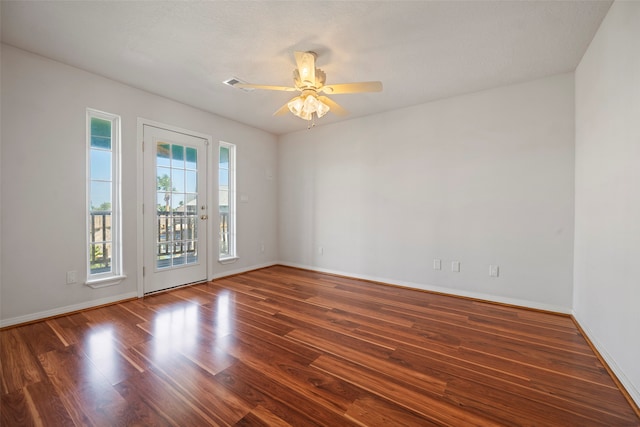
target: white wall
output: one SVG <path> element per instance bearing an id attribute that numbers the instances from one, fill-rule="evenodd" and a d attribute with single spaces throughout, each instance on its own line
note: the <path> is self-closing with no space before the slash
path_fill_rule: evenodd
<path id="1" fill-rule="evenodd" d="M 283 136 L 279 145 L 280 256 L 283 263 L 419 287 L 570 313 L 572 294 L 574 167 L 574 98 L 572 74 L 565 74 L 527 83 L 494 89 L 326 126 L 321 124 L 313 129 Z M 500 278 L 489 278 L 489 264 L 500 266 Z M 461 261 L 461 272 L 452 273 L 449 266 L 452 260 Z M 442 259 L 444 269 L 435 272 L 432 267 L 433 258 Z"/>
<path id="2" fill-rule="evenodd" d="M 140 117 L 213 136 L 214 144 L 221 140 L 237 144 L 238 193 L 249 196 L 249 202 L 238 204 L 238 242 L 240 259 L 235 264 L 221 265 L 216 262 L 213 275 L 218 276 L 226 272 L 248 269 L 277 261 L 277 179 L 267 179 L 265 171 L 275 171 L 277 167 L 276 138 L 272 135 L 54 61 L 3 45 L 2 54 L 2 158 L 2 247 L 0 325 L 6 325 L 136 295 L 138 265 L 136 239 L 137 189 L 137 118 Z M 84 287 L 85 272 L 85 110 L 88 106 L 122 116 L 122 149 L 124 270 L 128 277 L 120 285 L 99 289 Z M 67 285 L 65 273 L 70 270 L 78 271 L 79 284 Z M 260 251 L 260 241 L 265 242 L 265 253 Z"/>
<path id="3" fill-rule="evenodd" d="M 574 308 L 575 316 L 635 400 L 640 403 L 640 138 L 640 3 L 616 1 L 613 5 L 577 69 L 575 78 L 576 116 L 576 194 L 574 284 Z"/>

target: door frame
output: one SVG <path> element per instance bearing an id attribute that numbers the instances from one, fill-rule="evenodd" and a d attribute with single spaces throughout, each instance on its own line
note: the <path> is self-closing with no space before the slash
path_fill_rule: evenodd
<path id="1" fill-rule="evenodd" d="M 147 119 L 138 117 L 137 122 L 136 160 L 137 164 L 136 189 L 136 249 L 137 261 L 136 265 L 137 295 L 140 298 L 144 296 L 144 278 L 143 274 L 144 260 L 144 222 L 143 214 L 144 192 L 144 156 L 143 149 L 144 129 L 145 125 L 151 126 L 204 139 L 209 143 L 205 146 L 208 162 L 206 168 L 205 178 L 207 182 L 207 204 L 206 215 L 208 215 L 207 224 L 207 254 L 206 258 L 207 280 L 213 280 L 214 256 L 217 252 L 214 245 L 217 241 L 212 231 L 216 223 L 213 219 L 217 217 L 217 198 L 213 190 L 217 187 L 214 177 L 214 166 L 218 155 L 214 150 L 213 137 L 210 135 Z"/>

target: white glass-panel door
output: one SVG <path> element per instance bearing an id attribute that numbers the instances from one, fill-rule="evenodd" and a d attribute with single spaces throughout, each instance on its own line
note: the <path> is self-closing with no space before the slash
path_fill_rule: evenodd
<path id="1" fill-rule="evenodd" d="M 148 125 L 144 125 L 144 261 L 144 292 L 149 293 L 189 283 L 207 280 L 207 228 L 208 220 L 206 179 L 207 175 L 206 147 L 207 141 L 201 138 Z"/>

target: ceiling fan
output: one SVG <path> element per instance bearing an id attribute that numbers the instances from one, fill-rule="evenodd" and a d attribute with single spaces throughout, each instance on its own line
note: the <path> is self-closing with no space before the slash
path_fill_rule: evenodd
<path id="1" fill-rule="evenodd" d="M 382 92 L 382 83 L 378 81 L 351 83 L 346 83 L 325 85 L 326 75 L 321 69 L 317 68 L 315 62 L 318 55 L 313 51 L 303 52 L 295 51 L 294 54 L 297 66 L 293 73 L 294 87 L 238 83 L 233 86 L 244 89 L 258 89 L 293 92 L 297 91 L 301 93 L 289 101 L 274 113 L 275 116 L 285 114 L 289 111 L 295 115 L 305 120 L 313 120 L 316 116 L 320 118 L 330 111 L 338 115 L 344 116 L 348 114 L 347 110 L 323 94 L 331 95 L 338 94 L 348 94 L 368 92 Z"/>

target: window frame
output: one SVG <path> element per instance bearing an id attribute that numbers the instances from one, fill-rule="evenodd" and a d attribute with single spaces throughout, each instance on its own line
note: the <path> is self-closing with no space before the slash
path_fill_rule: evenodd
<path id="1" fill-rule="evenodd" d="M 122 251 L 121 200 L 121 116 L 90 108 L 86 108 L 86 202 L 85 206 L 86 212 L 86 237 L 85 241 L 86 255 L 86 285 L 93 288 L 100 288 L 118 284 L 126 277 L 123 273 Z M 90 230 L 91 224 L 91 184 L 92 180 L 91 161 L 91 122 L 94 118 L 111 122 L 111 248 L 111 271 L 91 274 L 91 234 Z"/>
<path id="2" fill-rule="evenodd" d="M 237 203 L 236 196 L 237 192 L 236 187 L 236 161 L 237 149 L 236 145 L 228 142 L 220 141 L 218 147 L 218 163 L 217 167 L 218 173 L 218 182 L 220 175 L 220 152 L 221 148 L 225 148 L 229 151 L 228 186 L 228 221 L 227 225 L 228 243 L 228 254 L 220 252 L 220 245 L 222 237 L 222 232 L 220 225 L 222 215 L 219 195 L 221 186 L 220 181 L 218 183 L 218 261 L 221 263 L 233 262 L 238 259 L 237 246 L 236 223 L 236 209 Z"/>

